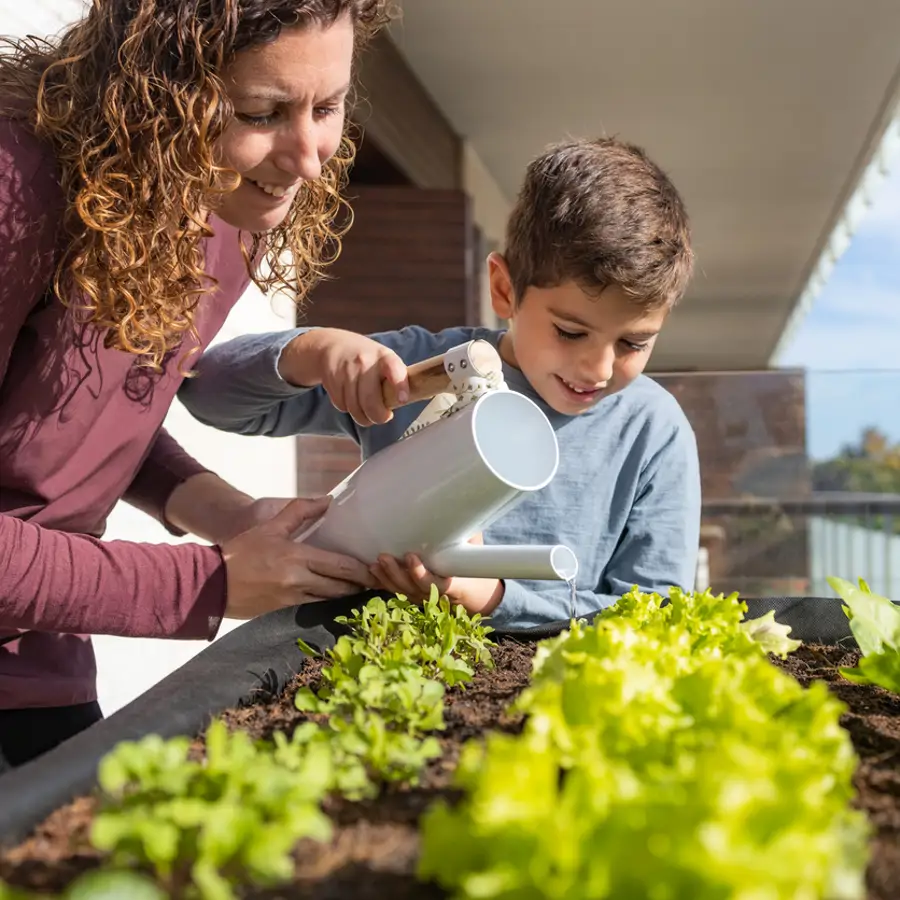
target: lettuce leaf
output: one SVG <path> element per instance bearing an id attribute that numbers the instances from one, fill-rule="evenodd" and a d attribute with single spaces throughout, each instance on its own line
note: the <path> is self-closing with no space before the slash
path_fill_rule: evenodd
<path id="1" fill-rule="evenodd" d="M 786 650 L 786 635 L 770 613 L 753 623 L 743 623 L 744 604 L 735 598 L 673 591 L 668 605 L 657 596 L 632 592 L 588 627 L 582 622 L 538 647 L 531 684 L 514 705 L 528 717 L 521 735 L 495 734 L 465 747 L 456 778 L 464 798 L 457 804 L 438 803 L 424 816 L 419 875 L 436 881 L 458 900 L 600 900 L 607 898 L 667 900 L 795 900 L 799 897 L 850 900 L 863 897 L 868 828 L 864 814 L 851 808 L 856 758 L 848 735 L 838 724 L 844 706 L 819 682 L 806 689 L 767 661 L 767 645 Z"/>
<path id="2" fill-rule="evenodd" d="M 888 648 L 895 650 L 900 649 L 900 608 L 887 598 L 874 594 L 863 579 L 859 579 L 859 588 L 842 578 L 830 577 L 826 580 L 844 602 L 844 610 L 850 621 L 850 628 L 864 656 L 875 653 L 880 653 Z"/>
<path id="3" fill-rule="evenodd" d="M 844 579 L 829 577 L 828 582 L 845 603 L 844 610 L 850 621 L 850 627 L 863 656 L 856 668 L 841 667 L 840 672 L 844 678 L 855 683 L 875 685 L 896 693 L 900 693 L 900 607 L 887 598 L 873 593 L 864 579 L 859 579 L 859 588 Z"/>
<path id="4" fill-rule="evenodd" d="M 741 623 L 741 628 L 766 652 L 784 658 L 790 653 L 798 649 L 802 642 L 788 637 L 791 631 L 790 626 L 775 622 L 775 610 L 771 610 L 763 616 L 750 620 L 746 620 Z"/>

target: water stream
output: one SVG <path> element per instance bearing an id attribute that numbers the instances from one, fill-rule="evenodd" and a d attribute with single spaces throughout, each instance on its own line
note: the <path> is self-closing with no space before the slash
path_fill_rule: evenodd
<path id="1" fill-rule="evenodd" d="M 570 622 L 577 618 L 577 595 L 576 580 L 574 577 L 566 580 L 570 591 L 569 618 Z"/>

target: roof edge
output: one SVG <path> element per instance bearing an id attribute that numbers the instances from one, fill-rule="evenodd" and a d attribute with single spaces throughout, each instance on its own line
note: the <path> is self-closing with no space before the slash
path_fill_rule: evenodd
<path id="1" fill-rule="evenodd" d="M 828 281 L 837 262 L 850 246 L 852 239 L 874 201 L 877 190 L 891 170 L 891 163 L 900 159 L 900 65 L 898 67 L 886 93 L 886 98 L 871 137 L 863 151 L 861 162 L 856 171 L 861 173 L 857 178 L 851 176 L 847 199 L 838 209 L 833 226 L 824 241 L 797 298 L 787 315 L 779 337 L 769 357 L 769 367 L 778 367 L 778 361 L 809 312 L 815 300 Z"/>

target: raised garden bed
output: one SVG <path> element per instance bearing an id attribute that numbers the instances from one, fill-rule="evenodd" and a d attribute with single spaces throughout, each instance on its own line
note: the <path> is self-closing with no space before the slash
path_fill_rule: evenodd
<path id="1" fill-rule="evenodd" d="M 784 660 L 773 659 L 774 663 L 806 686 L 815 680 L 826 681 L 831 692 L 848 707 L 840 723 L 849 733 L 860 761 L 855 774 L 856 807 L 865 811 L 874 829 L 866 881 L 868 900 L 895 900 L 900 897 L 900 697 L 879 687 L 849 683 L 839 674 L 838 667 L 854 667 L 859 663 L 860 652 L 836 646 L 804 645 Z"/>
<path id="2" fill-rule="evenodd" d="M 535 647 L 534 635 L 497 636 L 493 671 L 479 667 L 471 684 L 448 688 L 444 698 L 445 729 L 437 734 L 441 755 L 427 764 L 418 786 L 389 785 L 374 799 L 352 801 L 331 796 L 322 807 L 336 826 L 330 841 L 300 840 L 293 853 L 294 879 L 276 888 L 244 887 L 239 895 L 244 898 L 335 898 L 393 898 L 442 898 L 452 896 L 434 884 L 423 884 L 414 877 L 420 845 L 417 821 L 439 796 L 453 803 L 460 795 L 451 783 L 462 745 L 490 731 L 519 734 L 524 717 L 509 711 L 510 704 L 528 684 Z M 874 829 L 866 881 L 868 900 L 896 900 L 900 895 L 900 697 L 873 686 L 849 683 L 840 674 L 837 668 L 857 665 L 859 653 L 845 647 L 805 644 L 784 660 L 771 657 L 773 663 L 805 686 L 820 680 L 848 707 L 840 722 L 850 735 L 859 760 L 854 781 L 857 807 L 865 812 Z M 98 801 L 87 791 L 42 820 L 26 839 L 0 852 L 0 881 L 35 891 L 61 891 L 79 875 L 102 864 L 103 857 L 89 845 L 89 829 Z M 307 659 L 296 675 L 283 683 L 257 684 L 248 700 L 218 715 L 230 730 L 244 731 L 256 739 L 271 739 L 274 732 L 288 733 L 317 714 L 297 711 L 294 701 L 298 688 L 321 685 L 322 660 Z M 196 759 L 204 754 L 204 733 L 201 729 L 190 751 Z"/>
<path id="3" fill-rule="evenodd" d="M 301 841 L 296 854 L 297 884 L 274 891 L 258 890 L 242 895 L 248 898 L 356 898 L 370 900 L 446 897 L 440 888 L 422 886 L 412 875 L 418 848 L 416 821 L 438 794 L 450 794 L 452 774 L 462 743 L 490 728 L 518 732 L 522 720 L 505 713 L 510 701 L 528 682 L 534 645 L 504 639 L 495 651 L 496 670 L 479 672 L 467 690 L 451 689 L 446 698 L 445 721 L 447 726 L 440 738 L 443 752 L 441 758 L 429 764 L 418 788 L 388 788 L 377 800 L 349 802 L 339 798 L 326 802 L 326 809 L 339 826 L 331 843 L 323 845 L 310 840 Z M 80 798 L 49 817 L 26 842 L 0 857 L 0 878 L 23 887 L 44 890 L 61 890 L 78 873 L 98 864 L 102 857 L 90 848 L 88 831 L 95 802 L 88 798 Z M 227 711 L 221 716 L 230 728 L 243 730 L 258 738 L 270 738 L 274 731 L 290 731 L 307 717 L 294 709 L 294 695 L 298 687 L 316 684 L 322 664 L 313 660 L 282 694 L 263 703 Z M 197 741 L 197 751 L 202 753 L 202 739 Z"/>

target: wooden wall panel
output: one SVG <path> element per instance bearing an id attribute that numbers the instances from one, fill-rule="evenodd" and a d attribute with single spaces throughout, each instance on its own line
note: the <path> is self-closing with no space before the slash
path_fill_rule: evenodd
<path id="1" fill-rule="evenodd" d="M 453 325 L 476 324 L 479 268 L 476 257 L 480 243 L 471 222 L 468 199 L 462 191 L 357 185 L 350 190 L 355 222 L 345 239 L 340 257 L 330 269 L 330 277 L 316 288 L 298 321 L 302 324 L 345 328 L 365 334 L 416 324 L 435 331 Z M 298 492 L 305 497 L 327 492 L 359 463 L 358 447 L 347 439 L 305 436 L 297 439 Z"/>
<path id="2" fill-rule="evenodd" d="M 367 138 L 376 142 L 381 150 L 416 185 L 423 188 L 460 188 L 462 143 L 439 108 L 421 84 L 387 33 L 383 31 L 360 57 L 359 79 L 360 85 L 358 101 L 353 112 L 353 119 L 364 128 Z"/>

